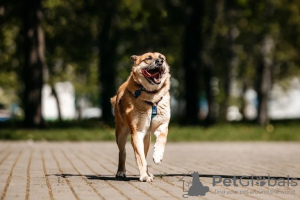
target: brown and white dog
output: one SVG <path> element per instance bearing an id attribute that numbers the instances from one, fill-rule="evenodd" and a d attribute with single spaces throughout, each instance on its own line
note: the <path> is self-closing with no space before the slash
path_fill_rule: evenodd
<path id="1" fill-rule="evenodd" d="M 164 55 L 156 52 L 150 52 L 139 56 L 133 55 L 130 60 L 134 62 L 131 73 L 127 81 L 122 84 L 119 89 L 116 96 L 110 99 L 114 109 L 116 128 L 116 140 L 119 150 L 119 163 L 116 177 L 126 178 L 126 172 L 125 164 L 126 156 L 126 152 L 125 147 L 128 135 L 131 134 L 131 140 L 140 174 L 139 180 L 149 182 L 153 181 L 153 175 L 149 173 L 146 159 L 151 141 L 151 132 L 153 132 L 156 137 L 156 142 L 154 146 L 153 161 L 157 164 L 162 162 L 168 131 L 168 126 L 170 118 L 170 97 L 169 93 L 170 85 L 170 79 L 169 68 Z"/>

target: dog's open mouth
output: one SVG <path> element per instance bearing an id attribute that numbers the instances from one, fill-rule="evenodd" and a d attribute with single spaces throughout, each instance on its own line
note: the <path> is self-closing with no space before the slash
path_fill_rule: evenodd
<path id="1" fill-rule="evenodd" d="M 143 69 L 142 72 L 142 73 L 147 80 L 151 83 L 158 84 L 160 84 L 164 71 L 162 66 L 157 66 L 159 67 L 151 68 L 153 69 L 147 68 Z"/>

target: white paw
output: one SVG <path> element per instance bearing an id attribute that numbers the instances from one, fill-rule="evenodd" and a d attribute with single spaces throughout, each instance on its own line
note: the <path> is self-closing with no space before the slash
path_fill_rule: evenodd
<path id="1" fill-rule="evenodd" d="M 154 177 L 153 174 L 152 174 L 148 172 L 148 176 L 152 178 Z"/>
<path id="2" fill-rule="evenodd" d="M 126 178 L 126 172 L 120 171 L 118 171 L 116 175 L 117 178 Z"/>
<path id="3" fill-rule="evenodd" d="M 153 180 L 153 174 L 152 177 L 147 175 L 141 175 L 139 180 L 142 182 L 152 182 Z"/>
<path id="4" fill-rule="evenodd" d="M 153 159 L 154 163 L 158 164 L 161 163 L 162 163 L 163 155 L 164 152 L 161 150 L 155 148 L 154 151 L 153 155 Z"/>

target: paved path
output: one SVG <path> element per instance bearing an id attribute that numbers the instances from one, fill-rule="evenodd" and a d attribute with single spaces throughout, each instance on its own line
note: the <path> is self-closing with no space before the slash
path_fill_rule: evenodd
<path id="1" fill-rule="evenodd" d="M 183 194 L 190 199 L 198 198 L 203 199 L 300 199 L 300 143 L 252 143 L 248 142 L 234 143 L 223 142 L 203 143 L 168 143 L 163 163 L 155 166 L 149 154 L 148 162 L 150 165 L 149 170 L 156 176 L 153 183 L 142 183 L 138 181 L 138 173 L 131 146 L 127 143 L 127 167 L 128 181 L 113 178 L 117 167 L 117 147 L 114 142 L 82 142 L 76 143 L 68 142 L 56 143 L 44 142 L 0 142 L 0 199 L 34 199 L 38 200 L 45 199 L 61 199 L 66 200 L 75 199 L 183 199 Z M 188 188 L 192 185 L 196 190 L 201 191 L 199 181 L 192 182 L 191 175 L 184 177 L 187 173 L 191 174 L 191 171 L 198 171 L 203 186 L 209 186 L 209 191 L 203 196 L 192 197 L 187 195 Z M 240 183 L 238 179 L 245 175 L 266 176 L 275 177 L 277 183 L 274 187 L 268 186 L 268 179 L 262 187 L 257 185 L 255 176 L 252 187 L 252 179 L 242 179 Z M 288 177 L 299 179 L 293 182 L 285 180 L 277 180 L 281 177 Z M 225 186 L 223 182 L 213 185 L 213 179 L 217 183 L 221 179 L 228 185 L 231 180 L 231 186 Z M 277 182 L 280 182 L 286 186 L 279 186 Z M 237 180 L 234 187 L 234 175 Z M 275 184 L 272 179 L 269 184 Z M 242 186 L 247 185 L 248 181 L 250 186 Z M 183 193 L 183 183 L 185 187 Z"/>

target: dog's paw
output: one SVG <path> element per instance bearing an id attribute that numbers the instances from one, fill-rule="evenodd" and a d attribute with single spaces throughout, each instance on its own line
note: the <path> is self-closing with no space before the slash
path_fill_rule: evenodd
<path id="1" fill-rule="evenodd" d="M 153 180 L 153 175 L 151 176 L 145 175 L 141 175 L 139 179 L 141 182 L 152 182 Z"/>
<path id="2" fill-rule="evenodd" d="M 154 151 L 153 155 L 153 159 L 154 163 L 158 164 L 161 163 L 162 163 L 163 156 L 163 152 L 161 151 Z"/>
<path id="3" fill-rule="evenodd" d="M 152 174 L 148 172 L 148 176 L 152 178 L 154 177 L 153 174 Z"/>
<path id="4" fill-rule="evenodd" d="M 118 171 L 116 175 L 116 178 L 126 178 L 126 172 Z"/>

